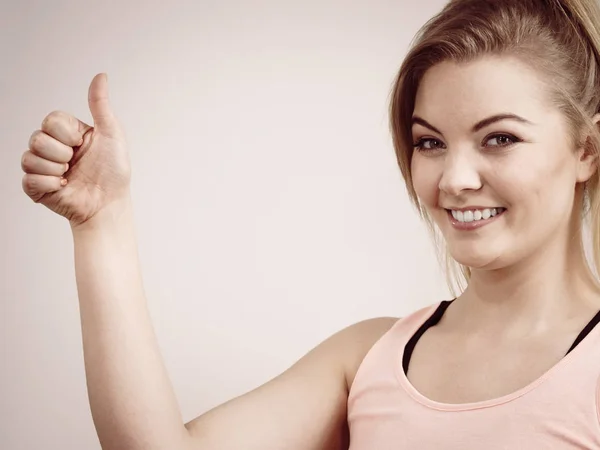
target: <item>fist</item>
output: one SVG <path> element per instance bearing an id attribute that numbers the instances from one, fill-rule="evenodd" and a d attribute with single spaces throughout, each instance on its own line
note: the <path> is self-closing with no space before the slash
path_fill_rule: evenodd
<path id="1" fill-rule="evenodd" d="M 83 224 L 112 202 L 122 199 L 128 195 L 131 170 L 126 142 L 120 125 L 109 105 L 107 76 L 100 73 L 93 79 L 89 88 L 88 101 L 94 124 L 91 126 L 66 113 L 58 111 L 49 114 L 42 122 L 41 129 L 34 132 L 29 141 L 29 148 L 22 156 L 21 165 L 25 174 L 22 181 L 23 190 L 34 202 L 42 204 L 56 213 L 68 219 L 72 226 Z"/>

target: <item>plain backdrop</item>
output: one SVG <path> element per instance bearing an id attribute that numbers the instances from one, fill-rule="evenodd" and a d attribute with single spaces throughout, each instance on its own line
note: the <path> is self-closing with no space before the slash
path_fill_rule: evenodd
<path id="1" fill-rule="evenodd" d="M 29 200 L 21 190 L 20 157 L 45 115 L 58 108 L 90 122 L 86 90 L 95 73 L 108 72 L 112 103 L 127 132 L 133 162 L 133 196 L 147 298 L 160 346 L 186 421 L 280 373 L 328 335 L 359 320 L 380 316 L 402 316 L 449 296 L 426 228 L 410 205 L 395 158 L 386 119 L 391 84 L 416 30 L 443 6 L 446 0 L 335 0 L 74 1 L 2 1 L 0 8 L 0 177 L 2 278 L 0 284 L 0 444 L 1 450 L 99 450 L 87 399 L 70 230 L 65 220 Z"/>

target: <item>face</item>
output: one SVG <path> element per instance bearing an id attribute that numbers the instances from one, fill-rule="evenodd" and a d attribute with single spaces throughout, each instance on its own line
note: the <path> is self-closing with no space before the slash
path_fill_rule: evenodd
<path id="1" fill-rule="evenodd" d="M 571 142 L 568 125 L 560 111 L 552 104 L 546 87 L 538 74 L 516 60 L 508 57 L 488 57 L 469 63 L 444 62 L 433 67 L 425 75 L 418 90 L 413 118 L 412 134 L 415 145 L 412 163 L 413 184 L 418 197 L 444 236 L 451 254 L 459 263 L 474 268 L 496 269 L 509 266 L 567 235 L 572 214 L 579 214 L 575 198 L 576 185 L 592 176 L 593 164 Z"/>

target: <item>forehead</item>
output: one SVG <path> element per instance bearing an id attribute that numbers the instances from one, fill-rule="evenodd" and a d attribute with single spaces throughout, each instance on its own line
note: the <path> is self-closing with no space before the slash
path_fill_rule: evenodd
<path id="1" fill-rule="evenodd" d="M 483 118 L 502 113 L 512 113 L 524 117 L 533 122 L 537 122 L 553 112 L 558 112 L 551 104 L 547 88 L 540 74 L 514 58 L 505 56 L 490 56 L 466 63 L 459 63 L 448 61 L 437 64 L 426 72 L 417 91 L 414 113 L 433 123 L 438 122 L 441 127 L 450 120 L 455 124 L 465 123 L 469 127 Z"/>

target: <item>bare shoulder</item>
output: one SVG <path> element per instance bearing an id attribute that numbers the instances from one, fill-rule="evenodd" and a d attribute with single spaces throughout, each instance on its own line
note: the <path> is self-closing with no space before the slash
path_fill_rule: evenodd
<path id="1" fill-rule="evenodd" d="M 358 322 L 344 329 L 338 333 L 340 340 L 339 345 L 340 351 L 347 353 L 343 357 L 346 379 L 348 389 L 352 384 L 355 376 L 364 358 L 373 346 L 384 334 L 388 332 L 391 328 L 400 318 L 391 317 L 379 317 Z"/>
<path id="2" fill-rule="evenodd" d="M 366 320 L 351 325 L 335 333 L 315 347 L 284 372 L 267 383 L 200 416 L 186 424 L 191 440 L 189 449 L 217 448 L 224 450 L 243 448 L 247 450 L 272 450 L 284 448 L 291 450 L 348 450 L 348 437 L 346 412 L 349 390 L 359 366 L 371 348 L 392 326 L 398 319 L 385 317 Z"/>

